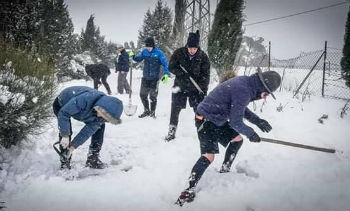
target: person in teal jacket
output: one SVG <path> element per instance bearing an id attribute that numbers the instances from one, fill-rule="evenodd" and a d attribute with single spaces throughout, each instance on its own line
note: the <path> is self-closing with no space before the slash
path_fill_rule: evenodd
<path id="1" fill-rule="evenodd" d="M 155 118 L 155 113 L 157 102 L 158 91 L 158 87 L 160 76 L 160 66 L 162 65 L 164 69 L 163 83 L 167 83 L 169 74 L 168 65 L 166 58 L 162 50 L 156 47 L 155 46 L 154 38 L 150 37 L 145 40 L 145 44 L 146 48 L 142 52 L 137 55 L 133 57 L 133 60 L 137 62 L 144 61 L 143 74 L 141 85 L 140 93 L 140 97 L 144 107 L 144 112 L 138 118 L 143 118 L 149 116 Z M 149 106 L 148 96 L 149 96 L 151 102 Z"/>

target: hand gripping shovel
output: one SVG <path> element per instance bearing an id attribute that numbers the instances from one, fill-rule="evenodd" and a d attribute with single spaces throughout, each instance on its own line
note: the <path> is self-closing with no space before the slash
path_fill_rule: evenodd
<path id="1" fill-rule="evenodd" d="M 132 68 L 130 68 L 130 85 L 129 100 L 128 105 L 124 106 L 124 113 L 128 116 L 132 116 L 136 113 L 137 109 L 137 105 L 132 105 L 132 97 L 131 99 L 132 91 Z"/>

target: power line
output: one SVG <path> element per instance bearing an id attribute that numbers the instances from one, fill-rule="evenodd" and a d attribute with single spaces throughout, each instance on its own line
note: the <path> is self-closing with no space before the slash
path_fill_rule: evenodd
<path id="1" fill-rule="evenodd" d="M 251 23 L 243 25 L 244 26 L 249 26 L 258 24 L 268 22 L 277 20 L 286 18 L 299 15 L 308 13 L 320 10 L 329 8 L 345 4 L 349 3 L 347 2 L 340 2 L 342 3 L 333 4 L 328 6 L 322 7 L 315 9 L 305 11 L 289 15 L 276 18 L 269 19 L 261 21 Z"/>

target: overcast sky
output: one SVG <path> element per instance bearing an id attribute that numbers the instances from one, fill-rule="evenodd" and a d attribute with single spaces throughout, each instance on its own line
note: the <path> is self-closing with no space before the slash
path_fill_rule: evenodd
<path id="1" fill-rule="evenodd" d="M 349 7 L 349 3 L 338 6 L 275 21 L 263 23 L 246 27 L 246 35 L 250 36 L 254 35 L 264 37 L 266 41 L 266 46 L 270 40 L 272 44 L 272 55 L 277 58 L 284 59 L 298 56 L 301 51 L 305 52 L 322 49 L 324 45 L 324 41 L 327 40 L 329 46 L 342 49 L 347 14 Z M 92 13 L 95 17 L 95 24 L 100 27 L 101 34 L 106 36 L 106 40 L 122 43 L 133 40 L 136 44 L 138 35 L 138 31 L 142 25 L 145 12 L 149 9 L 153 10 L 157 0 L 65 0 L 72 18 L 76 33 L 80 33 L 82 28 L 85 28 L 87 20 Z M 246 20 L 243 24 L 247 24 L 268 19 L 275 18 L 331 5 L 345 0 L 246 0 L 246 7 L 244 11 Z M 162 0 L 174 11 L 175 0 Z M 211 12 L 214 13 L 217 0 L 211 0 Z"/>

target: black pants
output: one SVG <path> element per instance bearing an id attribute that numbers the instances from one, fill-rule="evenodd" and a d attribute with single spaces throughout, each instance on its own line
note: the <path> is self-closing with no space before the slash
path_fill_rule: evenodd
<path id="1" fill-rule="evenodd" d="M 185 108 L 186 108 L 186 104 L 187 100 L 188 99 L 190 107 L 192 107 L 195 113 L 199 103 L 205 98 L 199 94 L 196 90 L 195 92 L 181 92 L 173 93 L 172 95 L 171 114 L 170 121 L 170 125 L 174 125 L 176 126 L 178 125 L 179 115 L 181 110 Z"/>
<path id="2" fill-rule="evenodd" d="M 91 139 L 91 143 L 89 147 L 89 152 L 93 154 L 98 154 L 100 151 L 102 147 L 103 143 L 105 127 L 105 124 L 102 124 L 100 128 L 92 135 Z M 56 117 L 57 117 L 59 112 L 61 108 L 61 106 L 58 101 L 58 98 L 56 98 L 53 103 L 53 110 Z M 69 138 L 71 141 L 72 130 L 72 126 L 71 121 L 69 118 L 70 128 L 70 134 Z M 62 137 L 59 133 L 59 142 L 62 138 Z"/>
<path id="3" fill-rule="evenodd" d="M 102 83 L 106 89 L 109 94 L 111 91 L 109 84 L 107 82 L 107 75 L 104 75 L 100 78 L 93 78 L 94 84 L 94 89 L 96 89 L 97 90 L 100 83 L 101 85 L 101 80 L 102 82 Z"/>
<path id="4" fill-rule="evenodd" d="M 140 97 L 144 107 L 145 111 L 150 111 L 148 110 L 155 111 L 157 103 L 158 89 L 159 80 L 158 79 L 152 80 L 147 80 L 144 78 L 142 78 L 141 85 L 140 93 Z M 148 95 L 151 102 L 151 104 L 149 107 Z"/>

